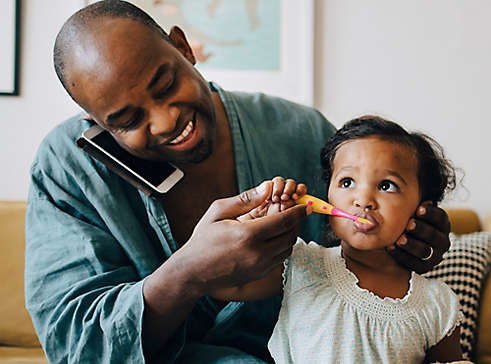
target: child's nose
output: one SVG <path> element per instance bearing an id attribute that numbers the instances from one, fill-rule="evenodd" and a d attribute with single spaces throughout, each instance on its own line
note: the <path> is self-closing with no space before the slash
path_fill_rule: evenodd
<path id="1" fill-rule="evenodd" d="M 355 206 L 362 209 L 363 210 L 373 210 L 374 208 L 374 207 L 373 203 L 369 202 L 355 201 Z"/>
<path id="2" fill-rule="evenodd" d="M 360 191 L 359 195 L 355 198 L 354 203 L 355 206 L 365 211 L 368 210 L 372 210 L 376 208 L 376 203 L 373 197 L 368 192 L 364 191 Z"/>

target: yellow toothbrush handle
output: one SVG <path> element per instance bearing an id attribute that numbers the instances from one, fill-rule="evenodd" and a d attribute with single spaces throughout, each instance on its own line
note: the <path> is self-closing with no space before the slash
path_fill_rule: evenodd
<path id="1" fill-rule="evenodd" d="M 328 214 L 332 214 L 332 209 L 335 207 L 324 201 L 323 200 L 310 195 L 305 195 L 300 198 L 294 201 L 298 204 L 309 204 L 310 200 L 311 202 L 311 206 L 313 211 L 319 213 Z"/>
<path id="2" fill-rule="evenodd" d="M 320 199 L 310 195 L 305 195 L 300 198 L 294 201 L 298 204 L 310 204 L 313 212 L 343 217 L 366 224 L 372 224 L 372 222 L 367 219 L 360 217 L 355 216 L 344 211 L 338 208 L 336 208 L 332 205 Z"/>

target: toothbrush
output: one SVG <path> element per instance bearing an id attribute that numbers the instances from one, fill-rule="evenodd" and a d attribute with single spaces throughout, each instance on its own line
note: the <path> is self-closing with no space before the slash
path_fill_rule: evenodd
<path id="1" fill-rule="evenodd" d="M 314 212 L 347 218 L 361 223 L 368 224 L 372 224 L 372 222 L 367 219 L 355 216 L 335 207 L 332 205 L 320 199 L 310 195 L 305 195 L 295 201 L 296 204 L 307 204 L 311 206 L 313 212 Z"/>

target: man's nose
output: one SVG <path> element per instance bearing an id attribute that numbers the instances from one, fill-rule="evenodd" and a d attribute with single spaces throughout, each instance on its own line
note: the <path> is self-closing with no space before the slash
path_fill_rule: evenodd
<path id="1" fill-rule="evenodd" d="M 174 106 L 166 106 L 168 107 L 159 108 L 152 112 L 149 116 L 150 123 L 149 128 L 150 133 L 154 136 L 169 136 L 166 134 L 172 134 L 176 128 L 178 120 L 180 115 L 180 111 L 178 107 Z"/>

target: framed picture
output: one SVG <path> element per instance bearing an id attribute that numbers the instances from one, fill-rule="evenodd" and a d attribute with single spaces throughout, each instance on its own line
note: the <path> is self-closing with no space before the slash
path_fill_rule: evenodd
<path id="1" fill-rule="evenodd" d="M 20 0 L 2 0 L 0 3 L 0 86 L 0 95 L 18 95 L 19 91 L 18 89 L 19 55 L 19 36 Z"/>
<path id="2" fill-rule="evenodd" d="M 197 67 L 207 80 L 214 81 L 227 90 L 239 90 L 251 92 L 262 92 L 278 96 L 307 105 L 313 105 L 313 0 L 237 0 L 233 1 L 217 0 L 128 0 L 148 13 L 168 32 L 175 24 L 184 31 L 197 59 Z"/>

